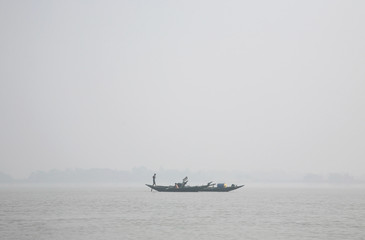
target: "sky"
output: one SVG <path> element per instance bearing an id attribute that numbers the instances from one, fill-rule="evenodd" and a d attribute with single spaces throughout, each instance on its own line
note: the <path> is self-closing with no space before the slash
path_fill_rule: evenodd
<path id="1" fill-rule="evenodd" d="M 270 1 L 200 1 L 139 1 L 72 1 L 0 0 L 0 171 L 16 177 L 26 177 L 33 171 L 42 170 L 84 168 L 107 168 L 124 171 L 141 165 L 150 169 L 233 170 L 270 172 L 274 171 L 320 173 L 341 172 L 356 175 L 365 174 L 365 2 L 348 0 Z"/>

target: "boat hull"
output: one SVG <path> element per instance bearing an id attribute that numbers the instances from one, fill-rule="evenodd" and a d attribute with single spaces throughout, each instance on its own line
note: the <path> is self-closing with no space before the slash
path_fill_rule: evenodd
<path id="1" fill-rule="evenodd" d="M 145 185 L 149 187 L 151 187 L 150 188 L 159 192 L 227 192 L 235 190 L 244 186 L 244 185 L 236 186 L 224 187 L 226 188 L 211 187 L 207 185 L 203 186 L 187 186 L 183 188 L 177 188 L 173 186 L 155 186 L 147 184 Z"/>

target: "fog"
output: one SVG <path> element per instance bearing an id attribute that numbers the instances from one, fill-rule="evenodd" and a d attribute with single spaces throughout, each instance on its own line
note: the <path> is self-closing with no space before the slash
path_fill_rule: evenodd
<path id="1" fill-rule="evenodd" d="M 170 169 L 198 171 L 216 171 L 273 172 L 327 174 L 336 172 L 353 175 L 365 175 L 365 27 L 365 1 L 110 1 L 2 1 L 0 6 L 0 171 L 18 178 L 28 177 L 31 172 L 40 170 L 84 168 L 104 168 L 129 171 L 135 167 L 143 166 L 149 169 Z"/>

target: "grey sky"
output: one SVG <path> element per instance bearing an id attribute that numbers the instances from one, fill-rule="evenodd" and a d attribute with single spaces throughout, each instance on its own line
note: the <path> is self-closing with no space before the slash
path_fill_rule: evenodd
<path id="1" fill-rule="evenodd" d="M 215 169 L 251 171 L 343 172 L 365 175 L 365 1 L 117 1 L 8 1 L 0 0 L 0 171 L 19 177 L 27 176 L 31 171 L 70 168 L 93 168 L 130 169 L 135 166 L 145 166 L 152 169 L 164 168 L 189 169 Z"/>

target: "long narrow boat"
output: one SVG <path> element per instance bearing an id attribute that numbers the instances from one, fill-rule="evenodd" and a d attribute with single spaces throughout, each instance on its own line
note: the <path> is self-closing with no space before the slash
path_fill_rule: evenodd
<path id="1" fill-rule="evenodd" d="M 153 185 L 147 184 L 145 185 L 152 189 L 150 191 L 155 190 L 159 192 L 228 192 L 242 187 L 245 185 L 236 185 L 232 184 L 232 185 L 227 187 L 227 185 L 225 184 L 218 184 L 215 186 L 216 184 L 212 184 L 212 182 L 207 183 L 206 185 L 194 186 L 186 186 L 187 180 L 188 182 L 187 178 L 188 177 L 184 178 L 182 183 L 175 183 L 175 185 L 165 186 Z"/>
<path id="2" fill-rule="evenodd" d="M 245 185 L 235 185 L 227 187 L 223 187 L 205 186 L 186 186 L 182 188 L 177 188 L 174 186 L 157 186 L 159 185 L 154 186 L 152 185 L 146 184 L 146 186 L 150 187 L 150 188 L 159 192 L 227 192 L 235 190 L 240 188 L 244 186 Z"/>

